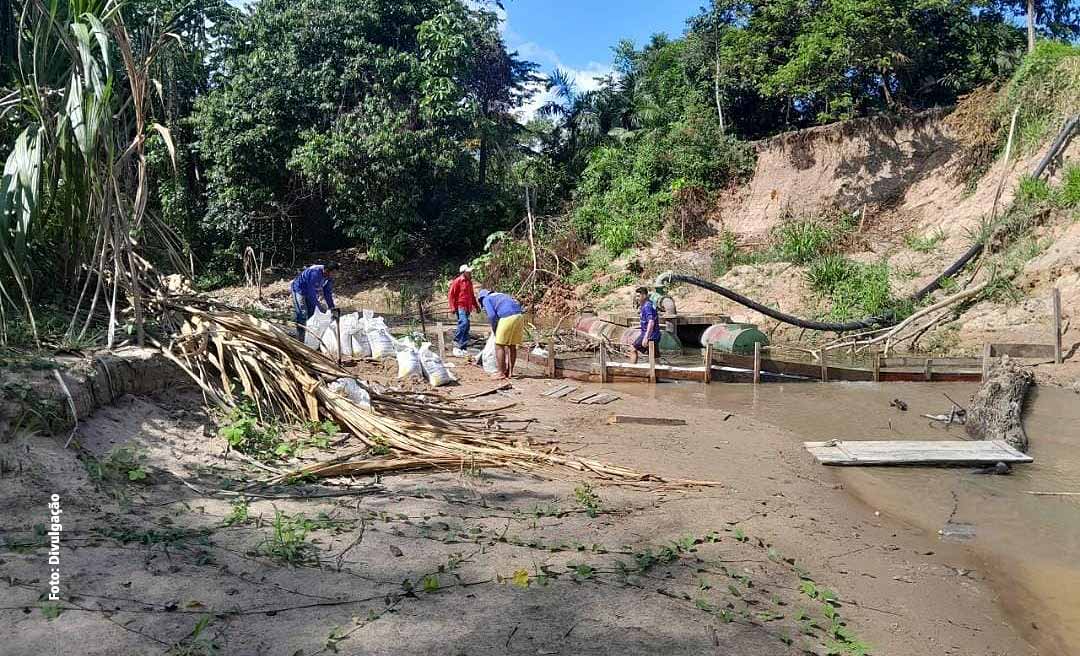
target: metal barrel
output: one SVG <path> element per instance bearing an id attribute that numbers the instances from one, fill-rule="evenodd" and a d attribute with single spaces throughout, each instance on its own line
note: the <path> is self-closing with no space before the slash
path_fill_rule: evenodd
<path id="1" fill-rule="evenodd" d="M 700 342 L 703 347 L 710 345 L 715 349 L 725 352 L 740 354 L 752 354 L 754 350 L 754 344 L 759 343 L 764 346 L 768 344 L 768 337 L 752 324 L 732 324 L 714 324 L 705 329 L 702 334 Z"/>

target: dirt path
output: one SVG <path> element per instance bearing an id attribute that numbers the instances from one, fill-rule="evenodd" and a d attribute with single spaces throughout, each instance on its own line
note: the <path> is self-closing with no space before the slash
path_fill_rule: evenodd
<path id="1" fill-rule="evenodd" d="M 831 473 L 807 460 L 793 434 L 717 407 L 677 408 L 687 427 L 607 426 L 609 412 L 661 416 L 673 411 L 664 401 L 633 393 L 602 409 L 539 397 L 556 382 L 525 378 L 511 390 L 469 401 L 479 407 L 515 402 L 514 418 L 533 418 L 530 439 L 668 476 L 720 480 L 722 487 L 662 492 L 573 480 L 547 481 L 506 471 L 474 469 L 356 481 L 348 496 L 303 499 L 251 498 L 245 506 L 230 491 L 266 474 L 224 452 L 193 392 L 177 388 L 152 398 L 127 397 L 84 422 L 78 434 L 83 463 L 61 447 L 64 439 L 18 434 L 1 446 L 7 452 L 34 451 L 24 468 L 0 476 L 0 493 L 7 502 L 0 524 L 0 625 L 7 629 L 0 654 L 26 654 L 48 649 L 82 654 L 321 654 L 775 654 L 824 653 L 836 642 L 856 654 L 864 642 L 877 654 L 1034 654 L 1007 623 L 977 564 L 962 546 L 939 543 L 922 530 L 876 514 L 847 495 Z M 47 536 L 34 526 L 48 521 L 48 495 L 56 493 L 64 510 L 61 543 L 62 604 L 53 608 L 40 601 L 48 579 Z M 143 479 L 94 481 L 95 458 L 107 464 L 111 448 L 133 447 Z M 457 396 L 493 386 L 477 370 L 459 363 Z M 260 491 L 268 495 L 327 494 L 327 488 L 304 484 Z M 365 373 L 386 378 L 382 368 Z"/>

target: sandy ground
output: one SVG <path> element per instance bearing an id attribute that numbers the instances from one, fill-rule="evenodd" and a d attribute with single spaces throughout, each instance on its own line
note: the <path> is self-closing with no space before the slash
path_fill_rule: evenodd
<path id="1" fill-rule="evenodd" d="M 677 408 L 686 427 L 607 425 L 609 413 L 668 416 L 673 408 L 659 396 L 635 391 L 600 409 L 539 396 L 557 383 L 526 374 L 512 389 L 468 401 L 476 408 L 515 403 L 508 416 L 533 420 L 525 438 L 666 476 L 718 481 L 718 486 L 665 490 L 605 485 L 584 479 L 546 480 L 513 472 L 463 467 L 455 471 L 267 488 L 248 496 L 248 519 L 227 525 L 241 487 L 268 474 L 224 453 L 224 447 L 193 391 L 177 387 L 151 398 L 127 397 L 80 425 L 76 450 L 63 450 L 63 439 L 16 433 L 1 445 L 5 454 L 34 454 L 0 476 L 5 508 L 0 520 L 1 654 L 324 654 L 826 654 L 842 634 L 854 654 L 863 642 L 873 654 L 1023 655 L 1037 653 L 1009 624 L 973 553 L 892 516 L 879 515 L 846 493 L 836 476 L 809 460 L 795 435 L 763 421 L 709 406 Z M 268 555 L 276 512 L 311 519 L 304 562 L 289 566 Z M 63 511 L 60 569 L 63 601 L 56 609 L 42 603 L 49 572 L 45 527 L 49 494 L 59 494 Z M 135 447 L 146 479 L 103 484 L 90 479 L 86 463 L 118 446 Z M 461 386 L 447 389 L 452 397 L 494 386 L 475 368 L 457 363 Z M 385 381 L 386 369 L 366 367 L 361 374 Z M 305 457 L 328 457 L 314 448 Z"/>

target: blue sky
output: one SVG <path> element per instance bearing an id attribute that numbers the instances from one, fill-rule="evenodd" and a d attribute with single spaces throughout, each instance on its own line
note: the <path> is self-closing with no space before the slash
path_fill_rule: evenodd
<path id="1" fill-rule="evenodd" d="M 508 50 L 517 51 L 522 58 L 536 62 L 545 74 L 557 67 L 571 74 L 580 90 L 594 88 L 593 77 L 611 72 L 612 46 L 622 38 L 630 38 L 637 46 L 644 45 L 653 33 L 664 32 L 673 37 L 681 35 L 685 28 L 686 19 L 698 11 L 705 0 L 624 0 L 602 2 L 598 0 L 506 0 L 503 33 Z M 547 94 L 540 94 L 523 110 L 526 115 L 548 100 Z"/>

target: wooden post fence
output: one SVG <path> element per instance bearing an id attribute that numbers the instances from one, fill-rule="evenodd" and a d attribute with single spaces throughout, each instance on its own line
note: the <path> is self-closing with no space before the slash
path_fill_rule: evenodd
<path id="1" fill-rule="evenodd" d="M 713 351 L 712 343 L 706 345 L 704 351 L 704 365 L 703 382 L 707 384 L 711 383 L 711 371 Z"/>
<path id="2" fill-rule="evenodd" d="M 657 342 L 650 340 L 648 341 L 649 347 L 649 382 L 654 384 L 657 382 L 656 371 L 656 350 Z"/>
<path id="3" fill-rule="evenodd" d="M 1055 340 L 1054 344 L 1055 364 L 1062 364 L 1063 360 L 1062 349 L 1062 318 L 1060 294 L 1059 288 L 1054 287 L 1052 294 L 1053 315 L 1054 325 L 1054 336 Z"/>
<path id="4" fill-rule="evenodd" d="M 601 341 L 599 353 L 600 379 L 601 383 L 609 383 L 607 360 L 607 350 L 605 342 Z"/>
<path id="5" fill-rule="evenodd" d="M 754 361 L 753 382 L 756 386 L 760 382 L 761 362 L 761 342 L 754 342 Z"/>

